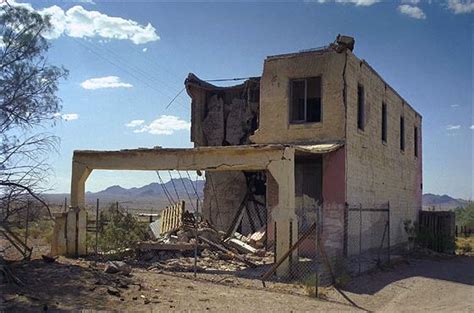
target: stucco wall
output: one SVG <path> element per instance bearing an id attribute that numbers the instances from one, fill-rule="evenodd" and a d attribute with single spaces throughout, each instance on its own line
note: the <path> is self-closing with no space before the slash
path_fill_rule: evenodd
<path id="1" fill-rule="evenodd" d="M 318 51 L 298 54 L 288 56 L 270 57 L 265 60 L 263 73 L 260 83 L 260 105 L 259 128 L 250 139 L 256 143 L 289 143 L 340 140 L 344 139 L 344 108 L 342 99 L 343 83 L 344 53 L 339 54 L 331 50 L 323 53 Z M 315 77 L 322 76 L 322 121 L 318 123 L 296 124 L 289 124 L 289 113 L 290 79 Z"/>
<path id="2" fill-rule="evenodd" d="M 422 183 L 421 152 L 421 117 L 398 95 L 364 62 L 355 57 L 352 53 L 348 53 L 348 60 L 346 73 L 347 83 L 346 181 L 348 205 L 357 206 L 361 203 L 363 207 L 379 207 L 390 201 L 391 235 L 391 245 L 406 241 L 406 235 L 403 226 L 403 219 L 415 220 L 421 207 Z M 362 84 L 365 90 L 365 128 L 363 132 L 357 128 L 357 92 L 358 84 Z M 382 143 L 382 104 L 383 100 L 387 106 L 387 143 Z M 404 116 L 405 122 L 405 151 L 400 150 L 400 116 Z M 418 145 L 418 158 L 414 154 L 414 125 L 418 127 L 419 136 Z M 349 227 L 349 254 L 355 250 L 351 248 L 351 237 L 356 236 L 357 227 Z M 364 223 L 363 233 L 370 233 L 370 223 Z M 374 240 L 373 245 L 380 244 L 380 240 Z"/>

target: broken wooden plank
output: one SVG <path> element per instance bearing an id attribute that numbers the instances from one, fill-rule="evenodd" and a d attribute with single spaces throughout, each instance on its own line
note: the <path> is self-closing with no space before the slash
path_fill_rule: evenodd
<path id="1" fill-rule="evenodd" d="M 149 251 L 153 250 L 164 251 L 193 251 L 194 249 L 194 244 L 190 243 L 186 243 L 182 242 L 178 243 L 170 243 L 148 242 L 140 242 L 138 245 L 138 249 L 141 251 Z"/>
<path id="2" fill-rule="evenodd" d="M 203 237 L 198 235 L 198 238 L 202 241 L 207 244 L 211 247 L 224 253 L 235 259 L 240 261 L 245 264 L 251 267 L 256 267 L 257 265 L 244 257 L 234 253 L 222 245 L 209 240 Z"/>
<path id="3" fill-rule="evenodd" d="M 248 192 L 247 192 L 238 209 L 237 210 L 232 222 L 226 234 L 226 238 L 230 238 L 234 233 L 238 227 L 238 226 L 242 220 L 243 216 L 243 211 L 245 207 L 248 200 L 249 194 Z"/>
<path id="4" fill-rule="evenodd" d="M 311 225 L 311 227 L 306 230 L 301 236 L 295 244 L 293 244 L 287 252 L 264 274 L 262 276 L 262 282 L 265 287 L 265 280 L 272 276 L 275 272 L 277 269 L 283 262 L 294 250 L 298 248 L 301 243 L 310 235 L 316 230 L 316 222 Z"/>
<path id="5" fill-rule="evenodd" d="M 246 253 L 246 254 L 250 253 L 255 254 L 257 251 L 258 250 L 248 244 L 236 238 L 229 238 L 225 240 L 225 244 L 226 243 L 237 250 L 238 251 L 242 253 Z"/>

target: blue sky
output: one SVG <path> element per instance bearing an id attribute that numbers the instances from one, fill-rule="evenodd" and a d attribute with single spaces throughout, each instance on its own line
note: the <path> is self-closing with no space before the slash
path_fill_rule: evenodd
<path id="1" fill-rule="evenodd" d="M 54 192 L 69 192 L 72 151 L 76 149 L 113 149 L 160 146 L 169 147 L 189 147 L 190 99 L 184 91 L 167 110 L 166 105 L 183 87 L 184 80 L 190 71 L 205 79 L 236 77 L 260 76 L 265 56 L 328 45 L 340 33 L 356 37 L 355 54 L 367 61 L 413 106 L 423 115 L 424 191 L 466 198 L 473 198 L 473 43 L 473 26 L 474 4 L 473 0 L 423 1 L 331 0 L 278 3 L 170 3 L 84 0 L 79 1 L 29 1 L 34 9 L 52 14 L 56 32 L 50 34 L 52 45 L 49 55 L 51 63 L 64 65 L 70 72 L 69 80 L 60 83 L 59 95 L 63 99 L 62 121 L 50 131 L 62 138 L 59 153 L 50 157 L 55 173 L 51 183 Z M 139 186 L 158 180 L 153 172 L 98 172 L 93 173 L 87 184 L 87 190 L 97 191 L 118 183 L 124 187 Z"/>

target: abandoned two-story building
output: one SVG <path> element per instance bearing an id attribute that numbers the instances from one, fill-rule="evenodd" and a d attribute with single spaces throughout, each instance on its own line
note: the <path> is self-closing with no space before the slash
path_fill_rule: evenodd
<path id="1" fill-rule="evenodd" d="M 185 83 L 187 91 L 192 99 L 191 136 L 195 149 L 143 149 L 112 151 L 74 151 L 71 194 L 71 210 L 66 217 L 64 236 L 56 235 L 55 253 L 64 254 L 81 254 L 85 252 L 84 190 L 86 180 L 91 171 L 97 169 L 148 170 L 205 170 L 206 180 L 203 216 L 219 229 L 226 230 L 234 225 L 243 204 L 252 203 L 254 209 L 241 216 L 240 230 L 244 232 L 265 226 L 269 240 L 274 242 L 277 258 L 285 253 L 301 231 L 318 218 L 322 243 L 331 257 L 354 253 L 349 240 L 355 231 L 347 222 L 347 207 L 354 206 L 375 208 L 389 204 L 390 244 L 395 245 L 407 241 L 403 226 L 404 219 L 415 220 L 421 207 L 422 183 L 421 116 L 363 60 L 353 55 L 354 40 L 349 37 L 339 35 L 337 41 L 324 48 L 266 57 L 262 77 L 250 78 L 240 85 L 228 87 L 217 87 L 190 74 Z M 287 261 L 278 270 L 277 274 L 286 275 L 289 266 Z M 58 234 L 63 230 L 58 226 Z"/>

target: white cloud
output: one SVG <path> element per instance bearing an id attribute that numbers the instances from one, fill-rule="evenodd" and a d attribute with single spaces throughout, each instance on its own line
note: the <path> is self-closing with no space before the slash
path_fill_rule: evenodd
<path id="1" fill-rule="evenodd" d="M 43 15 L 50 15 L 53 29 L 43 36 L 49 39 L 55 39 L 63 35 L 78 38 L 95 38 L 110 39 L 129 40 L 136 44 L 143 44 L 160 39 L 154 27 L 149 23 L 145 26 L 140 24 L 135 21 L 118 17 L 112 17 L 97 11 L 90 11 L 79 5 L 74 6 L 66 11 L 55 5 L 38 10 L 36 11 Z M 30 10 L 34 10 L 30 3 L 18 3 L 12 0 L 8 2 L 14 6 L 20 6 Z M 83 0 L 81 2 L 93 4 L 93 1 Z"/>
<path id="2" fill-rule="evenodd" d="M 474 124 L 469 127 L 471 128 L 469 129 L 474 130 Z"/>
<path id="3" fill-rule="evenodd" d="M 96 3 L 92 0 L 71 0 L 71 2 L 82 3 L 95 5 Z"/>
<path id="4" fill-rule="evenodd" d="M 135 127 L 134 133 L 147 133 L 157 135 L 170 135 L 179 130 L 189 130 L 191 126 L 191 123 L 181 119 L 179 117 L 170 115 L 162 115 L 147 125 L 143 125 L 143 123 L 141 123 Z"/>
<path id="5" fill-rule="evenodd" d="M 142 50 L 143 52 L 147 52 L 148 48 L 143 48 Z"/>
<path id="6" fill-rule="evenodd" d="M 456 108 L 460 106 L 459 104 L 451 104 L 450 107 L 452 108 Z"/>
<path id="7" fill-rule="evenodd" d="M 456 14 L 463 14 L 470 13 L 474 12 L 474 0 L 448 0 L 448 8 Z"/>
<path id="8" fill-rule="evenodd" d="M 415 5 L 419 4 L 421 0 L 404 0 L 400 1 L 403 3 L 407 3 Z"/>
<path id="9" fill-rule="evenodd" d="M 133 128 L 137 127 L 143 124 L 144 124 L 145 121 L 143 120 L 133 120 L 128 123 L 124 125 L 127 127 L 132 128 Z"/>
<path id="10" fill-rule="evenodd" d="M 451 131 L 455 130 L 459 130 L 461 127 L 461 125 L 448 125 L 446 128 L 446 130 Z"/>
<path id="11" fill-rule="evenodd" d="M 76 120 L 79 118 L 79 114 L 75 113 L 72 113 L 62 114 L 58 112 L 53 114 L 53 117 L 60 118 L 65 121 L 69 121 Z"/>
<path id="12" fill-rule="evenodd" d="M 398 9 L 401 13 L 407 15 L 412 18 L 419 19 L 426 19 L 426 15 L 423 11 L 423 10 L 416 6 L 413 6 L 406 4 L 398 6 Z"/>
<path id="13" fill-rule="evenodd" d="M 382 0 L 316 0 L 320 3 L 327 3 L 332 2 L 346 4 L 353 4 L 357 6 L 370 6 L 381 1 Z"/>
<path id="14" fill-rule="evenodd" d="M 133 85 L 128 83 L 122 82 L 119 77 L 115 76 L 107 76 L 105 77 L 93 78 L 86 80 L 80 84 L 85 89 L 93 90 L 97 89 L 110 88 L 129 88 L 133 87 Z"/>

